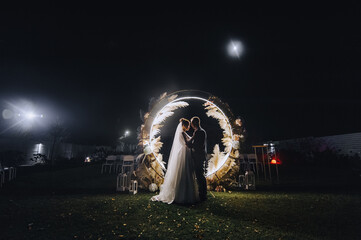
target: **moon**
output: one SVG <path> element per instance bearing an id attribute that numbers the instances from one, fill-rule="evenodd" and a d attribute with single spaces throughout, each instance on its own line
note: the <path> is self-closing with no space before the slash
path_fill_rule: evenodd
<path id="1" fill-rule="evenodd" d="M 231 40 L 227 46 L 227 51 L 229 55 L 230 56 L 239 59 L 242 54 L 244 50 L 244 47 L 241 41 L 235 40 Z"/>

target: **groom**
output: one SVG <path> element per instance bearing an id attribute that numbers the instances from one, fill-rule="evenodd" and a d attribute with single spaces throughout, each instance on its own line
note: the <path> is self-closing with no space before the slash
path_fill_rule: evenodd
<path id="1" fill-rule="evenodd" d="M 201 201 L 205 201 L 207 198 L 207 185 L 206 180 L 204 174 L 204 164 L 206 160 L 206 139 L 207 135 L 204 129 L 200 125 L 200 118 L 195 116 L 191 120 L 191 125 L 194 131 L 192 138 L 187 141 L 187 147 L 191 148 L 192 158 L 194 162 L 196 178 L 198 183 L 199 191 L 199 196 Z"/>

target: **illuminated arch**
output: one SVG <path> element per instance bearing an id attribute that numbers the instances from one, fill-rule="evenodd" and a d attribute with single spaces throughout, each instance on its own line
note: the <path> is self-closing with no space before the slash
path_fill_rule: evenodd
<path id="1" fill-rule="evenodd" d="M 185 100 L 193 99 L 202 101 L 213 105 L 222 113 L 226 120 L 231 133 L 231 137 L 233 140 L 233 134 L 232 127 L 229 120 L 227 116 L 222 110 L 222 109 L 215 104 L 208 100 L 201 97 L 191 96 L 188 96 L 184 97 L 179 97 L 163 106 L 161 110 L 156 113 L 155 119 L 159 116 L 159 112 L 170 104 L 176 102 L 180 101 Z M 224 157 L 223 156 L 222 162 L 217 168 L 208 173 L 207 172 L 207 177 L 210 175 L 214 174 L 216 172 L 222 167 L 224 163 L 228 158 L 231 152 L 232 151 L 228 151 Z M 151 141 L 155 139 L 150 138 L 155 134 L 151 134 L 151 133 L 153 129 L 153 121 L 149 131 L 151 131 L 149 133 L 150 139 L 149 137 L 149 142 L 153 142 Z M 162 165 L 163 163 L 157 158 L 155 154 L 154 154 L 157 161 Z M 154 150 L 152 149 L 151 149 L 152 151 Z"/>
<path id="2" fill-rule="evenodd" d="M 213 106 L 223 115 L 228 129 L 230 134 L 229 138 L 233 141 L 234 139 L 234 133 L 232 124 L 235 119 L 227 104 L 223 103 L 216 97 L 209 93 L 203 91 L 195 90 L 182 90 L 169 94 L 165 94 L 160 97 L 152 107 L 149 113 L 146 114 L 145 118 L 145 122 L 142 128 L 142 137 L 141 141 L 144 148 L 145 155 L 151 155 L 157 162 L 161 167 L 164 167 L 162 159 L 158 159 L 159 153 L 155 153 L 150 143 L 156 138 L 156 134 L 152 134 L 153 129 L 155 120 L 159 117 L 159 113 L 170 104 L 179 102 L 185 100 L 193 100 L 191 99 L 202 101 L 208 105 Z M 219 165 L 211 171 L 207 172 L 207 178 L 214 174 L 216 174 L 230 158 L 234 158 L 234 154 L 236 147 L 232 146 L 228 146 L 228 151 L 226 151 L 221 160 Z M 217 176 L 218 179 L 223 176 Z"/>

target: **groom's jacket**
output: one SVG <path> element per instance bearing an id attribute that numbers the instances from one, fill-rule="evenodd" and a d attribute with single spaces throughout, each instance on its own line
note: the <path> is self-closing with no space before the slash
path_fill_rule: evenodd
<path id="1" fill-rule="evenodd" d="M 201 163 L 203 163 L 205 159 L 206 155 L 206 135 L 207 137 L 205 130 L 201 128 L 199 128 L 199 129 L 195 131 L 192 137 L 188 142 L 187 140 L 187 146 L 191 148 L 192 150 L 192 155 L 195 161 Z"/>
<path id="2" fill-rule="evenodd" d="M 206 152 L 206 133 L 204 129 L 200 128 L 196 131 L 195 131 L 191 140 L 192 140 L 189 144 L 191 148 L 198 152 Z"/>

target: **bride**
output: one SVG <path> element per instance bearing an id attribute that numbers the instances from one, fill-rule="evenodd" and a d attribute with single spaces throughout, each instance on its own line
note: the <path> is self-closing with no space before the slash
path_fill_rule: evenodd
<path id="1" fill-rule="evenodd" d="M 186 131 L 188 131 L 190 127 L 190 123 L 187 119 L 181 118 L 176 130 L 168 162 L 167 171 L 165 175 L 164 182 L 158 195 L 152 197 L 151 201 L 161 201 L 170 204 L 174 202 L 182 204 L 191 204 L 199 201 L 199 196 L 197 183 L 195 177 L 195 173 L 190 149 L 186 145 L 185 138 L 189 139 L 190 138 Z"/>

